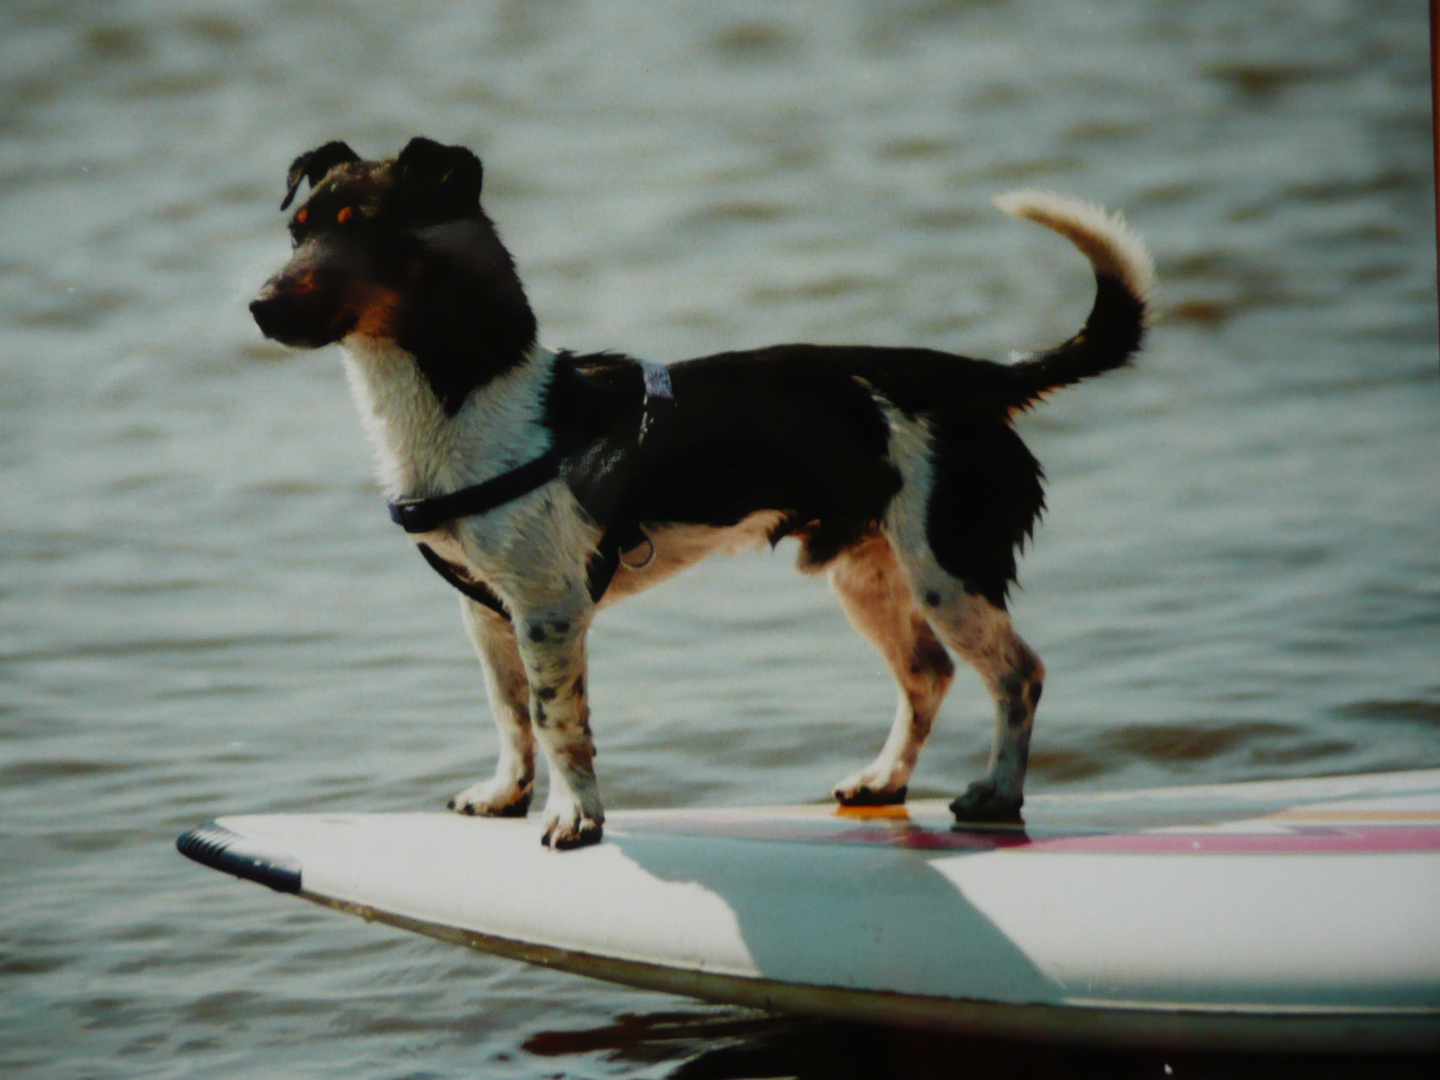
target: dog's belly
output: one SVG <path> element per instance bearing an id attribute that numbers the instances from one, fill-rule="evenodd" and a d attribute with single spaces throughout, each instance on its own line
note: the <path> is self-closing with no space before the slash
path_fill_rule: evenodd
<path id="1" fill-rule="evenodd" d="M 784 512 L 767 510 L 750 514 L 735 525 L 722 527 L 693 524 L 645 525 L 644 529 L 650 541 L 622 554 L 621 564 L 599 604 L 604 607 L 650 587 L 684 570 L 714 553 L 732 554 L 768 546 L 773 532 L 787 516 Z"/>
<path id="2" fill-rule="evenodd" d="M 733 526 L 682 524 L 645 525 L 644 530 L 650 541 L 622 554 L 621 563 L 599 604 L 604 607 L 649 588 L 714 554 L 731 554 L 768 547 L 773 531 L 788 517 L 783 511 L 754 512 Z M 453 526 L 448 525 L 415 538 L 428 546 L 466 582 L 491 585 L 467 557 L 464 547 Z"/>

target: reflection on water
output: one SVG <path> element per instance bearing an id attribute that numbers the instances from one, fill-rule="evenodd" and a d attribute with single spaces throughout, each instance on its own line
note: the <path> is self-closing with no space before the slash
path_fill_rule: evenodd
<path id="1" fill-rule="evenodd" d="M 1333 1054 L 1253 1057 L 1156 1051 L 1122 1053 L 1082 1048 L 985 1040 L 837 1022 L 760 1017 L 729 1010 L 722 1014 L 695 1011 L 621 1015 L 611 1023 L 593 1029 L 534 1033 L 524 1042 L 524 1050 L 562 1065 L 596 1058 L 621 1071 L 663 1068 L 663 1074 L 676 1080 L 753 1080 L 782 1077 L 797 1080 L 958 1080 L 1001 1077 L 1011 1080 L 1051 1077 L 1139 1080 L 1174 1077 L 1190 1080 L 1340 1080 L 1357 1075 L 1357 1067 L 1390 1080 L 1416 1080 L 1434 1075 L 1434 1057 L 1390 1055 L 1357 1061 Z"/>
<path id="2" fill-rule="evenodd" d="M 1086 271 L 1063 242 L 991 211 L 988 198 L 1018 184 L 1070 190 L 1125 209 L 1157 253 L 1163 315 L 1138 367 L 1061 395 L 1021 423 L 1050 477 L 1048 519 L 1024 562 L 1015 616 L 1051 672 L 1033 754 L 1035 790 L 1209 781 L 1440 764 L 1440 484 L 1426 40 L 1423 10 L 1399 0 L 1228 0 L 1120 5 L 903 0 L 861 6 L 460 3 L 54 4 L 15 0 L 0 9 L 0 463 L 7 498 L 0 522 L 0 977 L 0 1066 L 45 1076 L 752 1076 L 937 1075 L 952 1060 L 1019 1075 L 1158 1075 L 1159 1058 L 995 1046 L 714 1010 L 675 1020 L 676 1001 L 492 960 L 296 906 L 182 862 L 170 846 L 179 830 L 226 811 L 435 808 L 490 758 L 479 679 L 447 593 L 389 526 L 334 357 L 292 354 L 258 338 L 243 303 L 284 255 L 281 174 L 295 153 L 335 136 L 382 155 L 418 132 L 474 146 L 486 160 L 486 203 L 516 255 L 551 346 L 624 348 L 658 361 L 782 340 L 907 344 L 1001 357 L 1072 333 L 1090 300 Z M 781 552 L 712 564 L 607 614 L 592 637 L 593 697 L 604 786 L 614 807 L 812 801 L 877 748 L 892 707 L 887 677 L 818 581 L 797 577 Z M 911 792 L 949 796 L 984 763 L 988 704 L 976 680 L 959 679 Z M 1299 1064 L 1304 1075 L 1353 1075 L 1342 1060 Z"/>

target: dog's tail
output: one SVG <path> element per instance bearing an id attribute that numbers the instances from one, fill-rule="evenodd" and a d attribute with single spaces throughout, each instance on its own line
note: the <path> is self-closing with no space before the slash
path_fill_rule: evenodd
<path id="1" fill-rule="evenodd" d="M 1110 214 L 1101 207 L 1078 199 L 1040 191 L 1022 190 L 1001 195 L 994 202 L 1005 213 L 1041 224 L 1070 240 L 1092 262 L 1097 286 L 1095 302 L 1082 330 L 1068 341 L 1010 367 L 1019 393 L 1013 408 L 1027 409 L 1051 391 L 1126 365 L 1141 347 L 1148 316 L 1147 297 L 1153 282 L 1153 265 L 1143 242 L 1118 214 Z"/>

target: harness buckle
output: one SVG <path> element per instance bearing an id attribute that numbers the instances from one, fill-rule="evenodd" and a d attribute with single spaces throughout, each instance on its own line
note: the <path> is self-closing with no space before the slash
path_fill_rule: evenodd
<path id="1" fill-rule="evenodd" d="M 409 534 L 429 531 L 435 526 L 426 512 L 424 499 L 405 499 L 388 502 L 391 521 L 400 526 Z"/>

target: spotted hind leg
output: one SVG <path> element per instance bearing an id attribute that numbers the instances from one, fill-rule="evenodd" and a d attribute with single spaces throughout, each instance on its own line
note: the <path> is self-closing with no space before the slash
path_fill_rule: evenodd
<path id="1" fill-rule="evenodd" d="M 987 599 L 967 592 L 954 581 L 932 581 L 922 594 L 927 615 L 942 639 L 979 673 L 995 702 L 996 716 L 992 746 L 987 772 L 951 803 L 951 808 L 958 821 L 1011 821 L 1019 819 L 1035 710 L 1043 687 L 1044 665 L 1017 633 L 1007 612 Z"/>
<path id="2" fill-rule="evenodd" d="M 1005 585 L 1013 575 L 1015 549 L 1034 522 L 1042 502 L 1038 464 L 1002 419 L 988 426 L 911 417 L 889 406 L 890 455 L 903 480 L 882 525 L 922 612 L 942 642 L 978 672 L 995 701 L 996 720 L 988 770 L 950 805 L 958 820 L 1019 820 L 1033 720 L 1043 681 L 1044 666 L 1016 632 L 1003 605 Z"/>
<path id="3" fill-rule="evenodd" d="M 916 761 L 954 674 L 953 663 L 918 607 L 888 540 L 878 533 L 844 552 L 832 565 L 828 577 L 854 628 L 878 650 L 890 669 L 898 687 L 898 705 L 886 743 L 873 762 L 838 782 L 832 793 L 842 805 L 879 805 L 903 803 Z"/>

